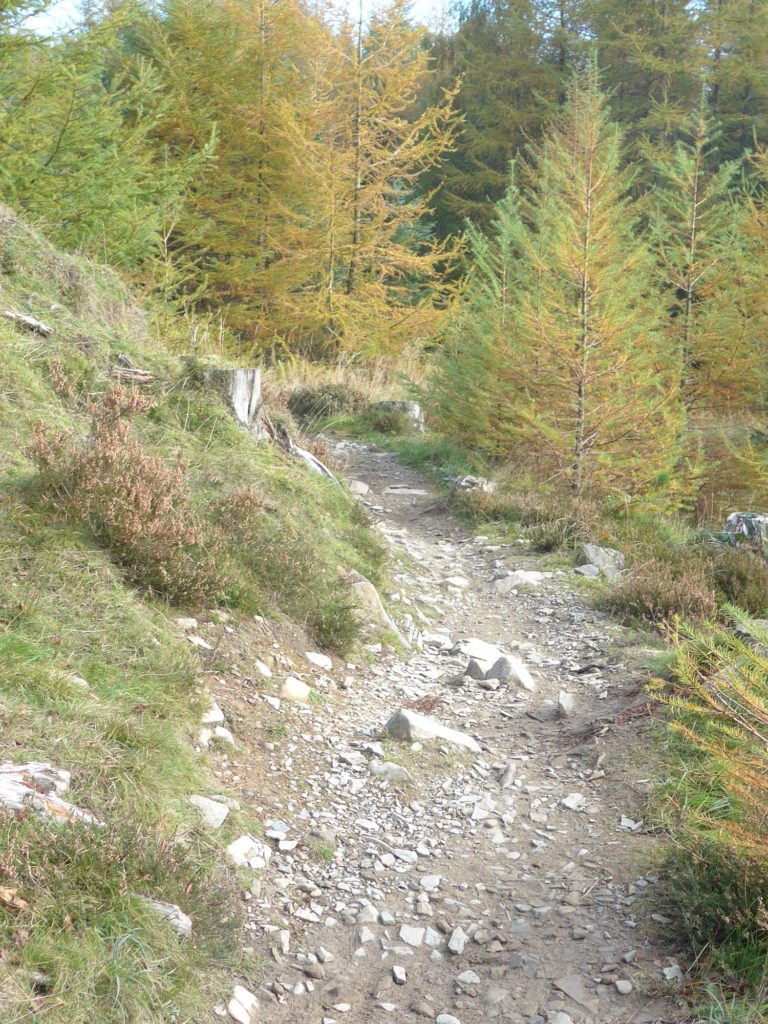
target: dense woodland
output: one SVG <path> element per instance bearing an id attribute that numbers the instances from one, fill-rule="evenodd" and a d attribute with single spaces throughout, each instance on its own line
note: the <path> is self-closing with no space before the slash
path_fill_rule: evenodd
<path id="1" fill-rule="evenodd" d="M 719 509 L 705 470 L 735 445 L 746 463 L 754 462 L 752 419 L 762 408 L 765 366 L 768 112 L 768 6 L 759 0 L 640 0 L 630 5 L 613 0 L 476 2 L 455 8 L 452 27 L 430 32 L 412 22 L 405 2 L 380 5 L 370 16 L 292 1 L 171 0 L 160 6 L 132 3 L 86 8 L 80 26 L 48 40 L 31 30 L 28 4 L 5 5 L 0 40 L 3 197 L 62 245 L 113 265 L 187 318 L 196 338 L 216 336 L 245 357 L 434 354 L 436 368 L 425 397 L 441 427 L 491 457 L 515 455 L 541 478 L 564 480 L 574 493 L 654 494 L 663 501 Z"/>

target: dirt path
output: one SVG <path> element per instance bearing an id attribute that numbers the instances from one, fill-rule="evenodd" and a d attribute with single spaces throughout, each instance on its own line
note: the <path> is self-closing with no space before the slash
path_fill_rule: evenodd
<path id="1" fill-rule="evenodd" d="M 280 717 L 270 735 L 260 796 L 275 851 L 267 875 L 247 902 L 253 954 L 268 950 L 254 1021 L 318 1024 L 432 1020 L 442 1024 L 476 1024 L 496 1020 L 529 1024 L 634 1024 L 683 1020 L 684 1014 L 663 993 L 664 969 L 673 965 L 645 899 L 655 882 L 649 872 L 655 843 L 639 821 L 651 766 L 631 708 L 643 703 L 642 674 L 628 664 L 627 634 L 588 606 L 569 572 L 546 576 L 531 589 L 501 595 L 493 578 L 510 569 L 543 570 L 523 546 L 485 543 L 437 505 L 431 485 L 387 454 L 346 442 L 349 477 L 370 485 L 364 500 L 400 559 L 394 580 L 404 621 L 422 639 L 405 658 L 372 652 L 371 661 L 309 676 L 328 698 L 320 704 L 258 707 Z M 415 701 L 443 724 L 473 736 L 482 747 L 479 755 L 436 742 L 412 745 L 381 737 L 380 729 L 396 709 Z M 476 637 L 524 661 L 535 680 L 533 692 L 511 682 L 490 690 L 474 679 L 455 686 L 469 660 L 455 645 Z M 560 690 L 573 695 L 573 711 L 565 718 L 557 713 Z M 387 778 L 406 770 L 414 784 Z"/>

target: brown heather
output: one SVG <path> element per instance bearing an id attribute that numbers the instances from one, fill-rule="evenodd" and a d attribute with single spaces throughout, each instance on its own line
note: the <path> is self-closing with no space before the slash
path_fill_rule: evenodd
<path id="1" fill-rule="evenodd" d="M 91 407 L 91 430 L 84 442 L 72 433 L 49 430 L 42 421 L 36 427 L 30 453 L 38 468 L 43 492 L 51 503 L 68 521 L 85 525 L 110 553 L 136 585 L 176 603 L 202 603 L 211 600 L 223 586 L 212 555 L 206 550 L 203 530 L 191 507 L 185 479 L 186 465 L 180 457 L 173 467 L 149 453 L 132 434 L 127 417 L 150 410 L 152 402 L 134 390 L 116 387 L 105 396 L 101 405 Z"/>

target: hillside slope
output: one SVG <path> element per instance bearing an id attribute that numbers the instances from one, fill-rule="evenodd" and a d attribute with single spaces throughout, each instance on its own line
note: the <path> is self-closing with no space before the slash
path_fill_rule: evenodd
<path id="1" fill-rule="evenodd" d="M 376 578 L 383 554 L 351 496 L 269 444 L 259 444 L 237 426 L 196 362 L 174 360 L 151 335 L 146 318 L 115 275 L 56 252 L 7 209 L 0 206 L 0 309 L 37 317 L 54 330 L 49 336 L 0 314 L 0 765 L 47 762 L 72 776 L 65 800 L 92 813 L 104 826 L 56 823 L 32 810 L 0 814 L 0 1017 L 6 1022 L 27 1020 L 32 1010 L 45 1010 L 45 1020 L 65 1024 L 202 1020 L 240 956 L 239 906 L 233 879 L 222 867 L 222 846 L 258 825 L 246 809 L 233 809 L 214 840 L 189 796 L 221 794 L 196 739 L 208 705 L 194 629 L 181 630 L 175 616 L 247 620 L 266 614 L 307 627 L 315 645 L 345 650 L 357 639 L 357 621 L 336 570 L 340 566 Z M 193 918 L 192 937 L 182 941 L 141 896 L 178 905 Z M 119 357 L 155 376 L 136 401 L 131 388 L 117 386 L 109 371 Z"/>

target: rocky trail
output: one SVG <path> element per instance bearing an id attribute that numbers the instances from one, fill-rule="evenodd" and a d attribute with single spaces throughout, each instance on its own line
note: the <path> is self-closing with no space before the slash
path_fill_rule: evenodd
<path id="1" fill-rule="evenodd" d="M 395 552 L 394 597 L 404 635 L 410 628 L 411 650 L 401 656 L 372 649 L 369 663 L 339 665 L 316 655 L 300 664 L 281 653 L 282 641 L 262 642 L 261 676 L 304 676 L 322 699 L 298 704 L 252 685 L 241 673 L 211 670 L 211 689 L 238 744 L 218 756 L 217 774 L 265 819 L 265 836 L 238 857 L 265 866 L 244 896 L 253 973 L 215 1013 L 242 1023 L 338 1024 L 372 1022 L 471 1024 L 497 1020 L 518 1024 L 645 1024 L 684 1020 L 673 994 L 681 972 L 663 941 L 666 922 L 650 901 L 655 838 L 644 831 L 641 812 L 653 769 L 649 744 L 642 738 L 643 674 L 631 636 L 591 607 L 571 571 L 551 572 L 522 545 L 499 544 L 476 536 L 450 514 L 422 476 L 367 445 L 345 442 L 338 445 L 362 499 Z M 420 714 L 462 734 L 459 742 L 394 738 L 383 727 L 400 708 L 402 735 L 419 736 Z M 479 678 L 503 656 L 495 678 Z"/>

